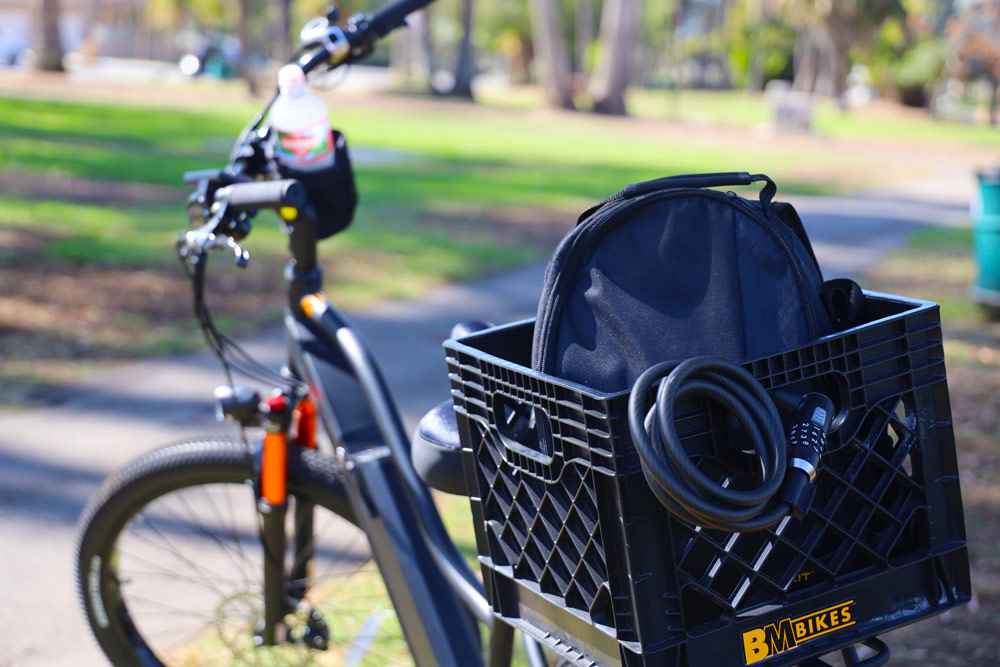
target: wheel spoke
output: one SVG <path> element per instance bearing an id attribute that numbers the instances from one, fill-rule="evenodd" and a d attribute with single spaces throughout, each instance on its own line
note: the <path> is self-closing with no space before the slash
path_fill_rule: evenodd
<path id="1" fill-rule="evenodd" d="M 173 453 L 148 455 L 153 465 L 123 472 L 117 488 L 112 487 L 86 533 L 92 535 L 80 558 L 81 563 L 101 562 L 108 574 L 101 579 L 109 617 L 129 619 L 137 634 L 111 638 L 98 636 L 104 647 L 111 640 L 125 646 L 142 641 L 166 664 L 239 664 L 394 665 L 411 663 L 399 622 L 370 553 L 365 532 L 316 504 L 311 535 L 289 553 L 292 570 L 310 574 L 285 583 L 296 591 L 305 590 L 301 605 L 286 617 L 287 628 L 280 633 L 296 643 L 260 648 L 253 639 L 263 610 L 263 550 L 259 535 L 260 516 L 252 499 L 245 462 L 232 454 L 238 443 L 212 441 L 179 445 Z M 329 628 L 328 652 L 318 652 L 301 642 L 307 630 L 318 631 L 311 614 L 317 611 Z M 202 465 L 206 458 L 219 469 L 219 482 L 190 482 L 192 465 Z M 310 503 L 311 495 L 297 488 L 296 502 Z M 290 533 L 296 519 L 294 511 L 287 514 Z M 121 662 L 129 662 L 130 649 L 123 649 Z M 143 500 L 141 488 L 151 489 Z M 91 574 L 81 566 L 81 577 Z"/>
<path id="2" fill-rule="evenodd" d="M 220 581 L 225 581 L 225 578 L 214 574 L 203 574 L 201 569 L 195 566 L 191 569 L 202 576 L 196 577 L 187 576 L 202 584 L 204 586 L 222 594 L 224 593 L 215 584 Z M 133 559 L 140 560 L 149 565 L 160 568 L 167 573 L 176 573 L 176 570 L 168 570 L 154 561 L 125 550 L 119 547 L 119 555 L 125 555 Z M 183 560 L 190 562 L 187 558 L 175 551 L 169 550 L 172 554 L 176 555 Z M 126 581 L 128 577 L 120 577 L 120 581 Z M 136 534 L 132 534 L 132 536 L 143 538 L 143 536 Z M 154 544 L 156 543 L 151 540 L 146 540 Z"/>
<path id="3" fill-rule="evenodd" d="M 238 557 L 241 552 L 225 542 L 216 534 L 204 528 L 199 522 L 200 532 L 211 539 L 222 548 L 222 549 L 230 558 L 235 566 L 242 572 L 242 563 L 231 555 L 234 551 Z M 202 490 L 202 494 L 207 498 L 214 511 L 213 513 L 221 519 L 220 527 L 227 525 L 219 513 L 218 508 L 205 486 L 197 487 Z M 193 515 L 197 514 L 191 507 L 183 493 L 178 495 L 178 498 Z M 235 526 L 228 524 L 231 534 L 236 545 L 240 545 L 241 541 L 235 531 Z"/>
<path id="4" fill-rule="evenodd" d="M 142 520 L 144 526 L 148 527 L 159 536 L 162 541 L 164 546 L 173 554 L 182 560 L 189 566 L 206 576 L 209 580 L 222 578 L 219 574 L 209 570 L 193 560 L 185 554 L 158 528 L 153 524 L 150 518 L 141 513 L 137 516 Z M 129 533 L 146 540 L 150 542 L 155 542 L 151 539 L 139 531 Z"/>

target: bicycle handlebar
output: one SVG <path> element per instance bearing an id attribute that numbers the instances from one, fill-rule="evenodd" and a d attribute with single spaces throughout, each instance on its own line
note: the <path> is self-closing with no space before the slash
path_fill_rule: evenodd
<path id="1" fill-rule="evenodd" d="M 307 73 L 322 66 L 334 68 L 343 64 L 361 60 L 371 53 L 375 41 L 404 25 L 408 15 L 429 5 L 434 0 L 397 0 L 382 7 L 371 15 L 357 14 L 348 19 L 347 26 L 343 28 L 331 23 L 328 18 L 320 17 L 307 24 L 302 33 L 303 48 L 294 60 Z"/>
<path id="2" fill-rule="evenodd" d="M 368 20 L 368 34 L 376 39 L 383 37 L 393 30 L 403 26 L 408 15 L 429 5 L 434 0 L 398 0 L 384 6 L 372 14 Z"/>
<path id="3" fill-rule="evenodd" d="M 239 211 L 252 211 L 265 208 L 276 209 L 283 207 L 304 208 L 308 203 L 308 198 L 305 186 L 297 180 L 291 179 L 282 180 L 240 183 L 225 186 L 217 190 L 214 195 L 215 202 L 226 204 L 233 209 Z"/>

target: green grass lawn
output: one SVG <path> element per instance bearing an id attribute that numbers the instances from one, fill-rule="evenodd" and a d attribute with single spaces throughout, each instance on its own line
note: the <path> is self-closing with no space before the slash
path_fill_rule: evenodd
<path id="1" fill-rule="evenodd" d="M 660 135 L 627 120 L 467 105 L 433 105 L 424 100 L 393 99 L 385 104 L 331 106 L 333 123 L 344 130 L 355 149 L 361 206 L 353 227 L 321 245 L 333 298 L 346 308 L 360 307 L 384 297 L 414 297 L 433 285 L 472 278 L 547 255 L 581 209 L 626 184 L 668 174 L 751 169 L 775 176 L 784 192 L 836 193 L 864 183 L 872 177 L 871 164 L 843 150 L 817 156 L 812 148 L 775 149 L 764 141 L 735 146 L 702 143 L 675 133 Z M 183 171 L 223 165 L 233 138 L 258 108 L 247 101 L 199 109 L 157 109 L 125 104 L 76 103 L 0 97 L 0 312 L 0 371 L 9 395 L 23 395 L 24 378 L 52 366 L 52 377 L 63 377 L 68 363 L 174 350 L 202 344 L 190 320 L 187 289 L 173 259 L 172 240 L 186 225 Z M 221 259 L 214 262 L 215 296 L 226 300 L 226 314 L 245 331 L 273 320 L 283 305 L 279 271 L 287 256 L 275 216 L 262 213 L 247 244 L 253 256 L 249 270 L 238 274 Z M 730 94 L 685 93 L 674 116 L 687 117 L 689 107 L 713 122 L 758 122 L 767 112 L 760 99 Z M 83 201 L 62 191 L 67 179 L 102 182 L 102 197 Z M 144 184 L 156 192 L 152 200 L 116 196 L 115 183 Z M 666 98 L 647 92 L 635 103 L 644 114 Z M 30 180 L 30 192 L 1 187 L 11 177 Z"/>
<path id="2" fill-rule="evenodd" d="M 358 170 L 368 203 L 433 204 L 440 202 L 558 207 L 579 207 L 630 182 L 676 173 L 727 171 L 749 166 L 783 177 L 788 190 L 838 189 L 844 183 L 835 181 L 824 186 L 796 179 L 796 154 L 777 153 L 768 147 L 752 149 L 710 147 L 651 139 L 613 120 L 583 116 L 570 122 L 527 114 L 501 115 L 457 114 L 451 109 L 415 112 L 394 106 L 359 109 L 350 107 L 335 110 L 333 120 L 356 146 L 408 151 L 418 160 Z M 221 163 L 232 139 L 255 109 L 247 104 L 199 112 L 0 98 L 0 171 L 21 170 L 44 175 L 121 180 L 179 186 L 182 171 Z"/>
<path id="3" fill-rule="evenodd" d="M 247 101 L 194 110 L 0 97 L 0 183 L 15 177 L 21 185 L 0 189 L 0 349 L 1 403 L 14 401 L 36 387 L 65 378 L 70 364 L 183 349 L 202 344 L 190 318 L 188 292 L 173 256 L 172 239 L 187 226 L 183 171 L 224 165 L 232 140 L 257 109 Z M 450 105 L 440 108 L 417 102 L 411 107 L 396 100 L 393 104 L 334 107 L 333 120 L 357 149 L 356 171 L 362 205 L 351 229 L 321 246 L 333 299 L 350 309 L 387 297 L 415 297 L 434 284 L 466 279 L 546 256 L 583 207 L 628 183 L 674 173 L 754 168 L 771 172 L 791 191 L 838 191 L 849 183 L 799 179 L 796 160 L 806 157 L 759 148 L 733 149 L 651 139 L 612 118 L 551 116 Z M 212 294 L 226 303 L 225 314 L 245 332 L 274 319 L 283 305 L 280 270 L 287 257 L 285 243 L 274 215 L 262 213 L 247 244 L 253 257 L 249 270 L 238 274 L 219 256 L 211 271 L 218 277 Z M 99 182 L 101 196 L 85 198 L 63 192 L 67 179 Z M 153 198 L 118 196 L 114 183 L 151 185 Z M 852 169 L 834 169 L 833 174 L 853 174 Z"/>
<path id="4" fill-rule="evenodd" d="M 911 109 L 888 110 L 883 106 L 841 111 L 831 100 L 819 100 L 815 103 L 814 130 L 820 136 L 855 139 L 893 139 L 926 143 L 961 144 L 973 146 L 1000 146 L 1000 128 L 936 119 L 929 114 Z M 771 103 L 764 94 L 739 91 L 682 90 L 655 90 L 632 88 L 627 100 L 630 113 L 643 118 L 661 118 L 688 123 L 743 128 L 754 128 L 767 125 L 772 121 Z M 499 107 L 526 109 L 538 107 L 541 103 L 541 92 L 532 86 L 512 90 L 485 90 L 482 96 L 485 103 Z M 587 101 L 580 99 L 581 106 Z"/>
<path id="5" fill-rule="evenodd" d="M 981 125 L 974 125 L 938 119 L 917 110 L 900 108 L 890 112 L 883 107 L 860 108 L 845 112 L 841 110 L 830 100 L 818 100 L 815 104 L 814 131 L 821 136 L 861 139 L 890 139 L 929 143 L 964 144 L 976 146 L 1000 146 L 1000 129 Z M 771 103 L 764 94 L 750 94 L 739 91 L 660 91 L 636 90 L 629 100 L 637 114 L 653 117 L 663 117 L 723 125 L 758 126 L 770 123 L 772 116 Z"/>

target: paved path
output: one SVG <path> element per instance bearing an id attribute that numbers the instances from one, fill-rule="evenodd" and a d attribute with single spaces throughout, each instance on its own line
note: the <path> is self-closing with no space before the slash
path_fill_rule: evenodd
<path id="1" fill-rule="evenodd" d="M 222 380 L 217 364 L 207 353 L 124 364 L 95 374 L 53 395 L 49 407 L 19 412 L 0 412 L 0 587 L 0 627 L 4 628 L 0 665 L 103 665 L 77 606 L 72 566 L 75 544 L 75 522 L 86 501 L 107 474 L 131 458 L 156 445 L 192 434 L 217 431 L 210 399 L 212 388 Z M 412 425 L 425 410 L 448 395 L 441 343 L 456 320 L 480 318 L 501 322 L 534 315 L 544 266 L 531 266 L 472 285 L 442 288 L 413 303 L 389 303 L 352 317 L 379 355 L 407 422 Z M 828 277 L 860 275 L 875 264 L 884 253 L 902 244 L 907 234 L 922 224 L 967 224 L 968 214 L 963 202 L 922 201 L 910 197 L 870 195 L 847 198 L 794 197 Z M 251 341 L 248 347 L 267 363 L 280 364 L 281 343 L 276 333 Z"/>

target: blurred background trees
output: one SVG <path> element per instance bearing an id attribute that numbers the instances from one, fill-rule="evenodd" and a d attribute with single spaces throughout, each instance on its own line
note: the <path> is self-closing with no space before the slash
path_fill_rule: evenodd
<path id="1" fill-rule="evenodd" d="M 514 85 L 537 84 L 547 106 L 612 114 L 628 113 L 628 90 L 633 86 L 666 90 L 685 88 L 764 90 L 772 80 L 789 81 L 792 89 L 810 96 L 834 99 L 844 108 L 879 97 L 940 113 L 967 113 L 970 102 L 990 107 L 992 123 L 997 119 L 997 91 L 1000 81 L 1000 0 L 440 0 L 413 17 L 413 30 L 395 36 L 393 45 L 376 53 L 374 64 L 390 64 L 405 88 L 472 98 L 477 76 Z M 201 73 L 223 76 L 243 74 L 252 82 L 254 73 L 269 69 L 292 53 L 299 25 L 325 10 L 324 0 L 0 0 L 0 13 L 5 4 L 36 6 L 35 66 L 59 70 L 66 50 L 86 55 L 175 60 L 190 52 L 201 56 Z M 382 0 L 342 0 L 342 16 L 375 8 Z"/>
<path id="2" fill-rule="evenodd" d="M 994 0 L 976 5 L 966 12 L 952 18 L 948 29 L 952 49 L 955 53 L 954 72 L 965 81 L 981 81 L 986 85 L 989 103 L 990 125 L 997 125 L 998 91 L 1000 84 L 1000 0 Z"/>

